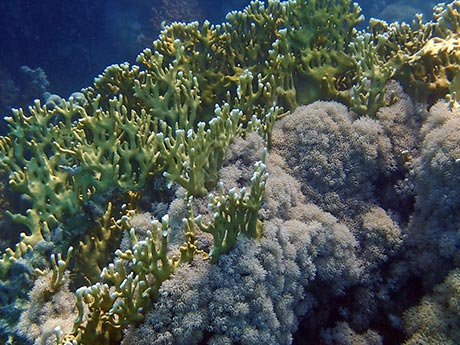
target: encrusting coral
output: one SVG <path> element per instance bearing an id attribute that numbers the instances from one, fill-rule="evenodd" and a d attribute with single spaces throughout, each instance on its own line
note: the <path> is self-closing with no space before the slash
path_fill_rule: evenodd
<path id="1" fill-rule="evenodd" d="M 367 29 L 358 32 L 357 27 L 363 20 L 359 6 L 348 1 L 293 0 L 287 1 L 252 2 L 244 11 L 232 11 L 221 25 L 173 23 L 163 29 L 158 39 L 138 56 L 138 65 L 123 64 L 110 66 L 79 95 L 48 106 L 36 103 L 26 111 L 17 108 L 8 119 L 9 133 L 0 138 L 0 167 L 9 177 L 9 190 L 20 195 L 27 208 L 5 211 L 22 231 L 16 247 L 5 250 L 0 261 L 0 279 L 9 280 L 16 263 L 23 262 L 32 279 L 39 246 L 48 247 L 56 254 L 75 247 L 75 255 L 62 264 L 61 260 L 50 263 L 55 277 L 62 277 L 64 265 L 70 272 L 71 285 L 50 282 L 52 291 L 75 287 L 78 315 L 72 329 L 55 329 L 55 337 L 63 343 L 106 344 L 121 342 L 124 328 L 142 321 L 153 305 L 145 326 L 155 319 L 155 340 L 187 344 L 207 340 L 215 343 L 238 342 L 244 344 L 292 342 L 301 317 L 309 323 L 302 328 L 313 340 L 331 333 L 334 328 L 344 333 L 348 327 L 361 334 L 374 325 L 399 324 L 390 310 L 400 304 L 396 313 L 408 306 L 404 301 L 391 302 L 389 297 L 402 291 L 411 277 L 419 277 L 421 260 L 413 256 L 422 248 L 444 258 L 438 262 L 455 261 L 444 273 L 458 265 L 456 232 L 437 218 L 443 217 L 457 225 L 458 183 L 458 160 L 455 142 L 457 114 L 456 92 L 460 69 L 457 45 L 460 28 L 460 1 L 435 6 L 434 21 L 424 23 L 419 16 L 409 25 L 371 20 Z M 168 212 L 158 212 L 148 231 L 137 231 L 130 220 L 158 200 L 170 204 Z M 179 291 L 200 287 L 181 305 L 174 305 L 174 278 L 193 274 L 195 266 L 203 282 L 187 276 Z M 416 119 L 414 105 L 392 79 L 398 81 L 415 102 L 430 106 L 447 95 L 450 102 L 433 106 L 430 119 Z M 24 293 L 19 293 L 6 304 L 17 312 L 24 309 Z M 238 142 L 249 142 L 241 152 L 258 152 L 236 155 Z M 1 335 L 2 340 L 15 337 L 9 326 Z M 179 313 L 169 323 L 157 315 Z M 421 292 L 443 277 L 440 271 Z M 33 321 L 24 310 L 22 325 Z M 245 320 L 237 320 L 228 316 L 233 310 Z M 241 292 L 243 281 L 253 288 Z M 127 338 L 137 339 L 134 328 Z M 212 300 L 208 306 L 201 303 L 207 298 Z M 440 225 L 429 229 L 422 224 Z M 414 204 L 418 209 L 410 219 Z"/>

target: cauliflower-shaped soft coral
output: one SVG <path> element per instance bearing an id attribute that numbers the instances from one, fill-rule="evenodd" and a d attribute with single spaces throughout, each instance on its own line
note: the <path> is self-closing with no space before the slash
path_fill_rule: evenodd
<path id="1" fill-rule="evenodd" d="M 460 218 L 459 214 L 460 192 L 460 109 L 454 109 L 449 107 L 448 103 L 439 102 L 431 109 L 421 130 L 422 141 L 420 151 L 420 157 L 414 161 L 415 189 L 417 193 L 416 208 L 411 221 L 407 241 L 412 264 L 416 274 L 424 276 L 423 283 L 428 287 L 443 277 L 454 265 L 458 266 L 460 262 L 459 248 L 460 244 Z"/>
<path id="2" fill-rule="evenodd" d="M 391 172 L 393 165 L 393 159 L 390 142 L 379 122 L 368 118 L 354 120 L 352 114 L 348 112 L 344 105 L 333 102 L 316 102 L 310 105 L 298 107 L 292 114 L 288 115 L 276 123 L 273 132 L 273 151 L 284 157 L 290 172 L 301 182 L 302 191 L 308 200 L 316 204 L 339 218 L 351 217 L 361 211 L 362 207 L 375 201 L 373 194 L 376 188 L 377 181 Z"/>

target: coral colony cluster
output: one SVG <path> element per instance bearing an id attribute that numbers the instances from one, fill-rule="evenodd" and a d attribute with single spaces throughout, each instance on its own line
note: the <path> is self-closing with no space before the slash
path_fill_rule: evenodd
<path id="1" fill-rule="evenodd" d="M 460 338 L 460 110 L 456 95 L 460 92 L 460 0 L 435 6 L 431 22 L 416 16 L 410 24 L 370 20 L 365 31 L 356 29 L 363 20 L 360 7 L 349 0 L 271 1 L 266 4 L 254 0 L 245 10 L 228 13 L 225 23 L 171 23 L 137 59 L 137 64 L 110 65 L 91 85 L 73 97 L 14 111 L 7 119 L 9 132 L 0 139 L 0 165 L 4 180 L 1 197 L 3 209 L 1 237 L 4 249 L 0 260 L 1 296 L 0 336 L 3 343 L 30 344 L 457 344 Z"/>

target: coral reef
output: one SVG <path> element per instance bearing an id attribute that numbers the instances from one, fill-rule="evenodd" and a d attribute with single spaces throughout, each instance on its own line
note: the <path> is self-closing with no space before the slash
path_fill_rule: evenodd
<path id="1" fill-rule="evenodd" d="M 160 299 L 139 329 L 133 329 L 128 332 L 124 344 L 158 344 L 168 342 L 179 344 L 197 344 L 204 341 L 211 344 L 226 343 L 258 344 L 262 341 L 279 344 L 291 343 L 293 334 L 297 328 L 299 318 L 312 310 L 318 302 L 315 297 L 308 289 L 309 284 L 323 284 L 332 290 L 332 295 L 341 295 L 349 284 L 357 279 L 360 269 L 354 253 L 357 243 L 346 226 L 338 223 L 336 219 L 312 204 L 306 204 L 302 195 L 288 184 L 278 192 L 295 194 L 298 202 L 296 216 L 285 220 L 276 217 L 264 218 L 264 231 L 261 240 L 239 237 L 231 252 L 220 257 L 217 265 L 199 259 L 178 268 L 170 279 L 163 284 L 159 292 Z M 231 164 L 222 168 L 233 171 L 245 170 L 244 163 L 237 158 L 229 156 Z M 267 185 L 282 184 L 289 175 L 282 173 L 268 177 Z M 254 146 L 250 140 L 245 144 L 239 143 L 231 146 L 230 152 L 243 152 Z M 268 158 L 267 170 L 277 169 L 276 160 Z M 276 193 L 272 195 L 268 192 L 265 199 L 266 203 L 277 202 Z"/>
<path id="2" fill-rule="evenodd" d="M 23 200 L 21 207 L 12 206 L 4 212 L 16 225 L 14 244 L 2 252 L 0 263 L 1 286 L 7 293 L 3 304 L 1 341 L 54 341 L 65 344 L 168 343 L 184 344 L 263 343 L 289 344 L 304 338 L 317 342 L 397 343 L 404 341 L 404 326 L 412 337 L 414 327 L 401 316 L 458 266 L 459 107 L 455 90 L 460 68 L 457 44 L 460 27 L 460 1 L 435 6 L 433 21 L 424 23 L 419 16 L 410 24 L 370 20 L 367 30 L 356 30 L 363 20 L 359 6 L 348 1 L 297 0 L 285 2 L 253 2 L 243 11 L 231 11 L 223 24 L 175 22 L 164 28 L 157 39 L 137 57 L 137 65 L 123 64 L 109 66 L 90 86 L 66 100 L 50 95 L 44 105 L 38 100 L 26 110 L 17 109 L 6 119 L 10 131 L 0 138 L 0 169 L 9 178 L 6 193 Z"/>

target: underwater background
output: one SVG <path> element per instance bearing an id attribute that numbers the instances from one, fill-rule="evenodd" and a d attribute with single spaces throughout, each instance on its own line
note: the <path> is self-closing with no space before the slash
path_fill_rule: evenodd
<path id="1" fill-rule="evenodd" d="M 301 345 L 460 344 L 460 25 L 460 1 L 440 4 L 436 1 L 356 1 L 347 0 L 235 1 L 196 0 L 26 1 L 1 1 L 0 7 L 0 344 L 124 344 Z"/>

